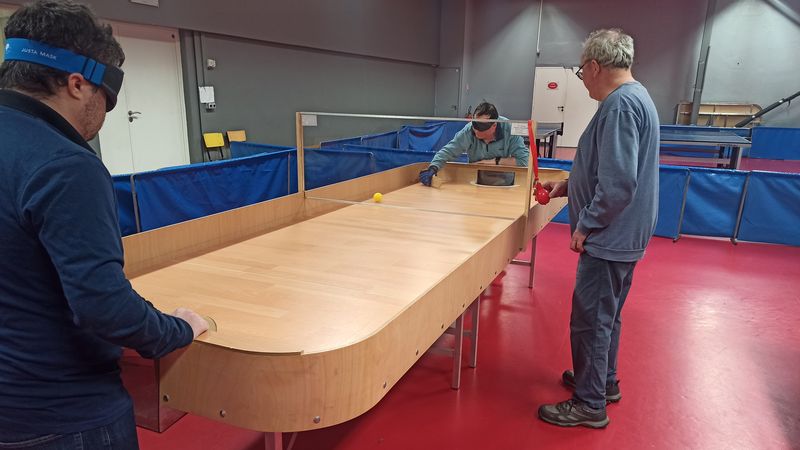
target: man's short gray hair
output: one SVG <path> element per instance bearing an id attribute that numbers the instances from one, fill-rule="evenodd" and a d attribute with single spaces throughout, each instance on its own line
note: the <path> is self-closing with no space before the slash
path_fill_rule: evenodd
<path id="1" fill-rule="evenodd" d="M 581 62 L 584 63 L 593 59 L 597 61 L 603 67 L 611 67 L 627 69 L 633 65 L 634 49 L 633 38 L 618 28 L 612 29 L 600 29 L 592 32 L 584 44 L 584 48 Z"/>

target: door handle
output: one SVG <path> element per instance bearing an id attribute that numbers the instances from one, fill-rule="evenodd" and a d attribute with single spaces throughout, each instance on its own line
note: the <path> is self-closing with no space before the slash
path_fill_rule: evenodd
<path id="1" fill-rule="evenodd" d="M 558 110 L 563 112 L 564 110 L 564 106 L 560 106 L 559 105 Z"/>
<path id="2" fill-rule="evenodd" d="M 141 114 L 141 112 L 129 110 L 128 113 L 128 118 L 129 122 L 133 122 L 134 119 L 138 119 L 138 117 L 137 116 Z"/>

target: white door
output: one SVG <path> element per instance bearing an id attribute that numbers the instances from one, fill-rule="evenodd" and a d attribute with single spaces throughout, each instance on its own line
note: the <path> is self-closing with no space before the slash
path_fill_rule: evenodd
<path id="1" fill-rule="evenodd" d="M 107 169 L 113 175 L 135 172 L 131 139 L 131 132 L 127 116 L 128 107 L 125 89 L 126 80 L 118 96 L 116 107 L 111 112 L 107 113 L 105 121 L 99 133 L 100 147 L 100 155 Z"/>
<path id="2" fill-rule="evenodd" d="M 531 117 L 538 122 L 553 123 L 560 123 L 564 121 L 564 109 L 566 94 L 566 75 L 563 67 L 536 67 L 535 72 L 532 111 Z"/>
<path id="3" fill-rule="evenodd" d="M 580 136 L 596 111 L 598 106 L 598 102 L 590 98 L 586 89 L 574 73 L 577 68 L 550 67 L 537 67 L 535 71 L 532 116 L 537 122 L 564 123 L 563 136 L 559 137 L 558 142 L 559 147 L 577 147 Z"/>
<path id="4" fill-rule="evenodd" d="M 123 66 L 125 78 L 116 109 L 107 115 L 106 122 L 100 133 L 101 155 L 111 174 L 138 172 L 189 163 L 189 155 L 178 37 L 178 31 L 174 29 L 131 24 L 115 23 L 112 28 L 127 57 Z"/>
<path id="5" fill-rule="evenodd" d="M 586 88 L 583 83 L 574 73 L 578 68 L 577 67 L 565 70 L 570 74 L 567 77 L 567 93 L 564 106 L 564 127 L 563 134 L 558 141 L 560 146 L 569 147 L 577 147 L 579 139 L 585 129 L 591 120 L 598 108 L 599 103 L 590 97 Z"/>
<path id="6" fill-rule="evenodd" d="M 435 70 L 435 104 L 434 115 L 437 117 L 458 117 L 460 84 L 461 80 L 459 68 L 440 67 Z"/>

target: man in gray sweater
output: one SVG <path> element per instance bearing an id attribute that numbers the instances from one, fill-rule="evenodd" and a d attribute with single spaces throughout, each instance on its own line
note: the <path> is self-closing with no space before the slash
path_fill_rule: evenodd
<path id="1" fill-rule="evenodd" d="M 655 107 L 646 89 L 633 78 L 631 71 L 634 53 L 633 39 L 618 29 L 593 31 L 585 43 L 580 68 L 577 72 L 592 98 L 600 102 L 599 108 L 581 137 L 568 181 L 544 183 L 551 197 L 568 196 L 572 237 L 570 248 L 580 254 L 572 303 L 570 329 L 573 370 L 566 370 L 562 376 L 563 383 L 575 390 L 572 398 L 557 404 L 541 405 L 538 416 L 546 422 L 561 426 L 605 427 L 609 423 L 605 403 L 619 401 L 621 397 L 617 376 L 617 364 L 622 308 L 630 288 L 635 265 L 642 257 L 656 226 L 658 203 L 659 141 L 659 121 Z"/>

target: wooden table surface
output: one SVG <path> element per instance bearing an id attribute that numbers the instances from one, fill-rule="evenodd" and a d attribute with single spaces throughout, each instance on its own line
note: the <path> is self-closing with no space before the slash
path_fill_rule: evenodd
<path id="1" fill-rule="evenodd" d="M 427 292 L 521 216 L 524 209 L 524 187 L 507 188 L 483 187 L 452 180 L 435 189 L 415 184 L 384 194 L 381 204 L 370 201 L 352 205 L 132 279 L 135 289 L 165 312 L 183 305 L 213 319 L 218 328 L 200 337 L 198 341 L 242 351 L 266 354 L 308 354 L 340 348 L 368 338 Z"/>

